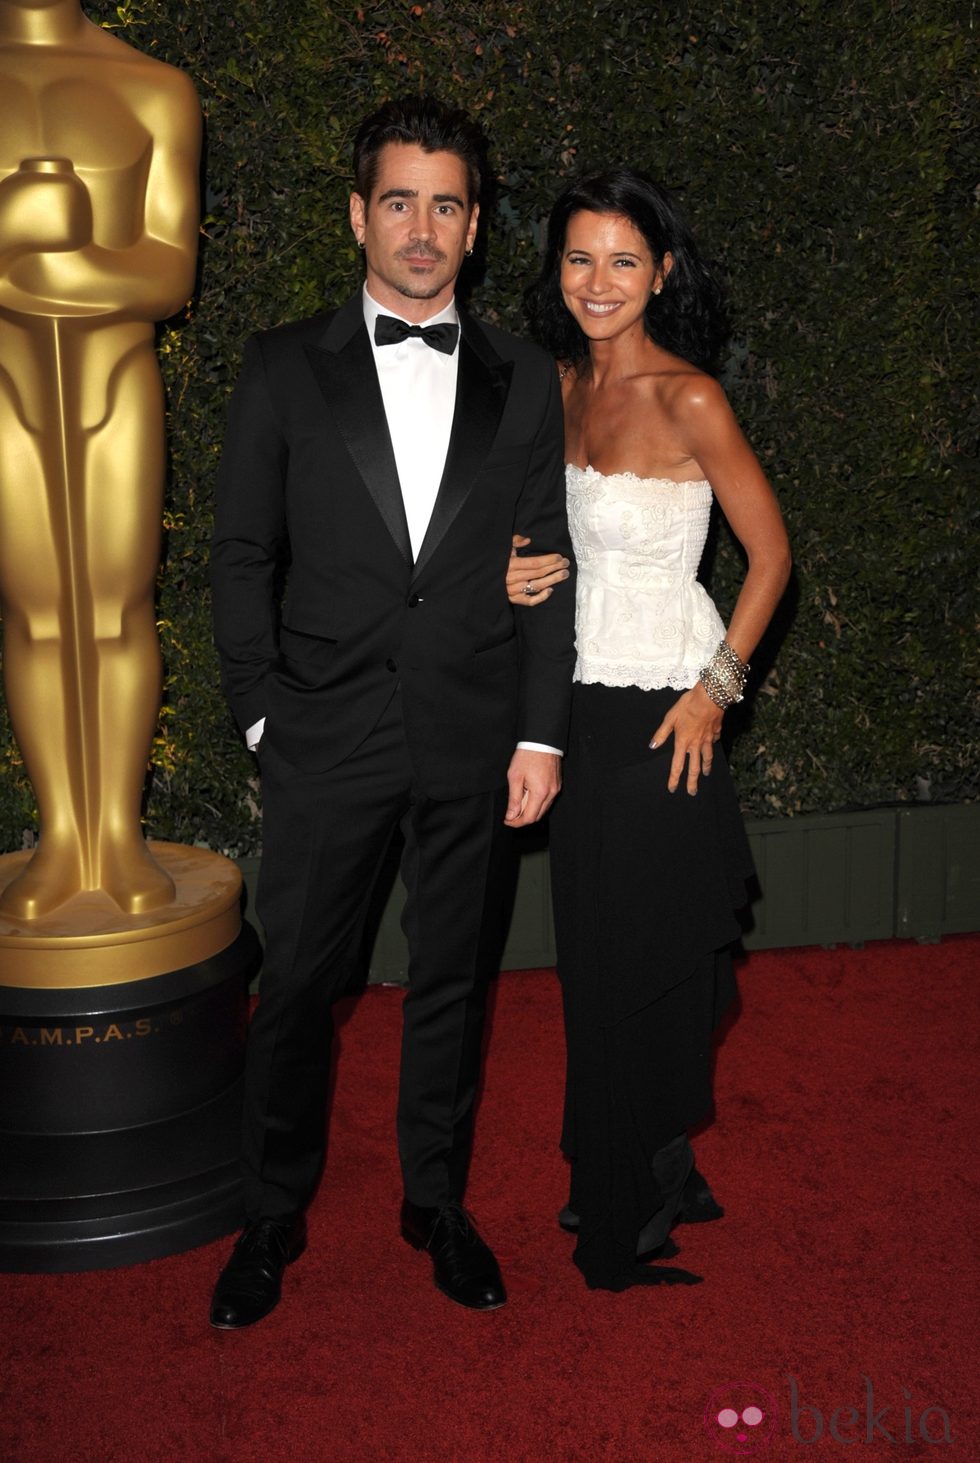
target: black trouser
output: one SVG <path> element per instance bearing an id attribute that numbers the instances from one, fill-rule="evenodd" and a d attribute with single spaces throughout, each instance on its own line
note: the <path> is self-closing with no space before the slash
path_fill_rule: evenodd
<path id="1" fill-rule="evenodd" d="M 409 895 L 403 922 L 410 949 L 409 988 L 405 1001 L 397 1130 L 405 1194 L 415 1204 L 438 1207 L 463 1195 L 480 1058 L 486 983 L 500 955 L 499 863 L 504 851 L 506 788 L 458 800 L 436 801 L 423 795 L 415 784 L 404 736 L 398 693 L 372 733 L 340 767 L 312 775 L 293 768 L 268 747 L 261 752 L 264 815 L 263 852 L 257 903 L 267 942 L 258 1006 L 248 1038 L 243 1156 L 247 1218 L 286 1218 L 305 1206 L 316 1185 L 324 1154 L 324 1117 L 333 1029 L 332 1004 L 343 994 L 359 954 L 372 887 L 394 831 L 400 823 L 406 840 L 401 872 Z"/>

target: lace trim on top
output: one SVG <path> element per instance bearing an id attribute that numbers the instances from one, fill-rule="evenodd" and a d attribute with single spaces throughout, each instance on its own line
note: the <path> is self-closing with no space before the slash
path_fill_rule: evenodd
<path id="1" fill-rule="evenodd" d="M 578 566 L 576 622 L 577 662 L 574 679 L 616 686 L 689 689 L 725 632 L 714 604 L 696 576 L 707 533 L 713 496 L 707 480 L 680 482 L 667 478 L 644 478 L 630 472 L 605 475 L 590 467 L 567 466 L 569 524 Z"/>

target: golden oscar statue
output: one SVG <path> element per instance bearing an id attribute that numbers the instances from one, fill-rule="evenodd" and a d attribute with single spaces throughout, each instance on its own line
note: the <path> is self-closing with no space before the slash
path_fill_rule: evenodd
<path id="1" fill-rule="evenodd" d="M 193 84 L 184 73 L 138 52 L 85 18 L 77 0 L 0 0 L 0 580 L 4 685 L 11 723 L 36 795 L 41 830 L 36 851 L 0 858 L 0 989 L 8 988 L 7 1024 L 0 1008 L 0 1032 L 21 1032 L 21 1044 L 51 1053 L 77 1047 L 104 1043 L 91 1012 L 109 1008 L 92 988 L 148 980 L 219 957 L 239 936 L 239 876 L 233 864 L 205 851 L 144 842 L 140 822 L 141 797 L 160 698 L 161 670 L 154 611 L 165 460 L 163 389 L 154 347 L 154 324 L 182 309 L 192 293 L 196 258 L 201 113 Z M 10 1025 L 11 1011 L 28 989 L 74 991 L 73 1002 L 34 1011 L 40 1026 Z M 100 1055 L 104 1079 L 113 1057 Z M 115 1045 L 119 1019 L 104 1042 Z"/>
<path id="2" fill-rule="evenodd" d="M 159 708 L 160 670 L 153 602 L 164 474 L 162 388 L 154 348 L 153 323 L 175 313 L 191 295 L 195 270 L 200 113 L 194 89 L 182 72 L 148 59 L 86 20 L 76 0 L 0 0 L 0 404 L 0 592 L 4 623 L 4 676 L 9 714 L 37 798 L 41 828 L 40 848 L 0 898 L 0 911 L 35 920 L 82 890 L 102 889 L 127 914 L 143 913 L 173 900 L 174 882 L 149 854 L 140 832 L 139 809 L 148 753 Z"/>

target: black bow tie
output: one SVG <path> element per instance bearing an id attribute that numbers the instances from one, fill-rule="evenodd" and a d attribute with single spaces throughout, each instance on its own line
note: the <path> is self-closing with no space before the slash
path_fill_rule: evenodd
<path id="1" fill-rule="evenodd" d="M 429 326 L 411 325 L 395 317 L 379 314 L 376 318 L 374 334 L 375 343 L 380 346 L 399 343 L 409 337 L 419 337 L 430 347 L 443 353 L 451 355 L 455 351 L 459 330 L 459 325 L 446 322 Z"/>

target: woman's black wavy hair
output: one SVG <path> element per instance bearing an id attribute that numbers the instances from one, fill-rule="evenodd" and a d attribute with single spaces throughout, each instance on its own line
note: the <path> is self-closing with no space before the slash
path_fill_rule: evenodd
<path id="1" fill-rule="evenodd" d="M 658 345 L 699 367 L 710 368 L 727 333 L 720 287 L 702 258 L 680 208 L 668 190 L 643 173 L 626 167 L 587 174 L 569 183 L 555 201 L 549 216 L 545 254 L 539 278 L 527 289 L 525 300 L 533 336 L 559 361 L 575 363 L 588 353 L 588 340 L 563 302 L 559 280 L 568 222 L 579 210 L 627 217 L 643 235 L 658 266 L 669 251 L 674 263 L 659 295 L 652 296 L 644 314 L 647 333 Z"/>

